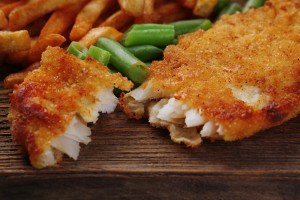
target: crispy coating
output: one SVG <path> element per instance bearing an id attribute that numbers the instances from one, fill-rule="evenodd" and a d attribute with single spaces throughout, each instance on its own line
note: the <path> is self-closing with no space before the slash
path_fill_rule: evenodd
<path id="1" fill-rule="evenodd" d="M 205 118 L 223 126 L 224 132 L 223 139 L 228 141 L 240 139 L 250 136 L 259 131 L 278 125 L 300 113 L 300 31 L 299 27 L 300 21 L 300 2 L 295 0 L 272 0 L 267 2 L 264 7 L 244 13 L 240 13 L 230 16 L 225 16 L 206 32 L 200 31 L 182 36 L 178 45 L 167 47 L 164 54 L 164 60 L 152 63 L 150 76 L 147 83 L 153 82 L 152 92 L 162 91 L 162 98 L 168 98 L 173 96 L 179 100 L 194 108 L 199 108 Z M 259 88 L 261 100 L 259 107 L 252 106 L 237 98 L 232 88 L 236 88 L 242 91 L 246 88 Z"/>
<path id="2" fill-rule="evenodd" d="M 42 55 L 41 67 L 29 74 L 21 85 L 16 86 L 10 97 L 11 103 L 10 111 L 8 117 L 11 124 L 11 132 L 14 139 L 17 143 L 24 145 L 28 152 L 33 165 L 39 168 L 38 157 L 49 147 L 51 139 L 65 132 L 70 122 L 75 115 L 87 112 L 86 108 L 91 103 L 97 101 L 96 94 L 103 89 L 115 87 L 119 87 L 123 90 L 129 90 L 134 85 L 119 74 L 111 74 L 107 68 L 94 60 L 90 59 L 83 61 L 68 53 L 63 49 L 56 47 L 49 47 Z"/>

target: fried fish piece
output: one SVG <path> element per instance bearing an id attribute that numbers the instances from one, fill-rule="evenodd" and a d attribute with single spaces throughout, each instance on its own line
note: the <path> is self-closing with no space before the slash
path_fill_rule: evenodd
<path id="1" fill-rule="evenodd" d="M 184 142 L 187 146 L 194 147 L 199 145 L 204 137 L 212 140 L 221 139 L 229 142 L 251 136 L 257 132 L 280 124 L 298 115 L 300 111 L 300 31 L 299 27 L 300 21 L 300 2 L 295 0 L 272 0 L 267 2 L 264 7 L 244 13 L 240 13 L 230 16 L 225 16 L 206 32 L 201 30 L 181 37 L 177 46 L 172 45 L 166 48 L 163 61 L 153 62 L 150 68 L 150 75 L 144 84 L 121 98 L 120 106 L 129 116 L 134 118 L 149 117 L 150 124 L 156 127 L 167 128 L 170 132 L 172 140 L 179 143 Z"/>
<path id="2" fill-rule="evenodd" d="M 114 96 L 113 91 L 114 87 L 129 91 L 133 85 L 127 78 L 122 77 L 120 73 L 115 74 L 111 74 L 108 68 L 92 59 L 83 61 L 68 53 L 65 50 L 58 47 L 48 47 L 42 56 L 41 66 L 29 74 L 21 85 L 16 86 L 10 97 L 11 106 L 8 117 L 11 125 L 11 132 L 15 141 L 25 147 L 29 154 L 30 160 L 34 167 L 39 168 L 56 165 L 61 161 L 63 153 L 76 160 L 78 156 L 80 148 L 79 143 L 87 144 L 91 141 L 90 137 L 91 133 L 90 129 L 86 124 L 92 122 L 96 122 L 98 115 L 98 111 L 105 113 L 113 112 L 118 102 L 118 98 Z"/>

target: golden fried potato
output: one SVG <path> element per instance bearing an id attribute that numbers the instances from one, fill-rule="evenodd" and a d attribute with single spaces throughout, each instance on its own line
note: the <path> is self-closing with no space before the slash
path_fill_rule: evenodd
<path id="1" fill-rule="evenodd" d="M 82 8 L 88 1 L 89 0 L 78 0 L 78 2 L 69 6 L 55 11 L 51 16 L 41 31 L 40 36 L 41 37 L 42 37 L 49 34 L 63 34 L 66 30 L 72 26 L 72 24 L 75 20 L 76 16 Z"/>
<path id="2" fill-rule="evenodd" d="M 85 5 L 76 18 L 76 20 L 70 34 L 70 39 L 73 40 L 78 40 L 82 38 L 93 26 L 99 16 L 106 10 L 114 4 L 114 1 L 110 0 L 91 0 L 90 2 Z"/>
<path id="3" fill-rule="evenodd" d="M 3 87 L 6 88 L 12 88 L 17 84 L 21 84 L 24 80 L 28 73 L 36 69 L 40 66 L 40 62 L 36 62 L 34 63 L 25 69 L 19 72 L 11 74 L 6 77 L 3 82 Z"/>
<path id="4" fill-rule="evenodd" d="M 172 2 L 168 3 L 160 4 L 154 11 L 151 15 L 147 15 L 139 17 L 138 16 L 135 20 L 135 23 L 168 23 L 184 19 L 189 18 L 191 14 L 190 11 L 184 8 L 177 2 Z"/>
<path id="5" fill-rule="evenodd" d="M 197 0 L 177 0 L 182 6 L 187 8 L 192 9 L 195 7 L 196 3 Z"/>
<path id="6" fill-rule="evenodd" d="M 131 16 L 124 12 L 125 11 L 119 10 L 121 11 L 118 11 L 113 14 L 102 23 L 101 22 L 100 27 L 103 26 L 108 26 L 113 27 L 118 30 L 121 30 L 123 28 L 128 26 L 128 25 L 133 23 L 134 17 Z"/>
<path id="7" fill-rule="evenodd" d="M 36 43 L 36 44 L 32 46 L 32 47 L 29 51 L 27 57 L 27 63 L 31 64 L 32 63 L 40 60 L 41 59 L 41 55 L 47 48 L 49 46 L 53 47 L 60 46 L 66 41 L 66 38 L 59 34 L 49 34 L 44 37 L 40 38 L 39 39 Z"/>
<path id="8" fill-rule="evenodd" d="M 17 8 L 10 12 L 9 17 L 9 27 L 12 31 L 21 29 L 35 20 L 47 14 L 56 9 L 61 8 L 67 5 L 72 3 L 76 3 L 76 0 L 63 0 L 65 1 L 57 0 L 37 0 L 33 1 L 30 1 L 27 3 Z"/>
<path id="9" fill-rule="evenodd" d="M 0 3 L 0 7 L 2 7 L 2 6 L 16 2 L 18 0 L 1 0 Z"/>
<path id="10" fill-rule="evenodd" d="M 10 12 L 19 6 L 24 4 L 26 2 L 22 1 L 17 1 L 15 2 L 11 2 L 13 3 L 6 4 L 1 7 L 1 9 L 7 17 L 9 16 Z"/>
<path id="11" fill-rule="evenodd" d="M 0 31 L 0 54 L 10 53 L 20 51 L 27 50 L 30 48 L 31 40 L 28 31 L 24 30 L 20 30 L 22 31 L 17 31 L 13 32 L 9 31 Z"/>
<path id="12" fill-rule="evenodd" d="M 3 30 L 7 28 L 8 24 L 8 22 L 4 13 L 0 8 L 0 30 Z"/>
<path id="13" fill-rule="evenodd" d="M 193 14 L 200 17 L 209 17 L 213 11 L 218 2 L 218 0 L 197 0 L 195 6 L 193 10 Z"/>
<path id="14" fill-rule="evenodd" d="M 88 48 L 92 45 L 96 43 L 97 40 L 101 37 L 106 37 L 119 41 L 122 39 L 123 35 L 124 34 L 120 32 L 115 29 L 116 28 L 110 27 L 100 27 L 92 29 L 79 41 L 83 46 L 84 46 Z"/>
<path id="15" fill-rule="evenodd" d="M 119 3 L 122 10 L 130 15 L 135 16 L 141 16 L 143 14 L 144 10 L 145 0 L 118 0 Z"/>
<path id="16" fill-rule="evenodd" d="M 19 51 L 12 53 L 10 53 L 6 54 L 6 58 L 5 59 L 6 63 L 11 64 L 20 64 L 25 65 L 28 63 L 25 63 L 26 59 L 27 59 L 28 53 L 30 49 L 27 50 Z M 31 48 L 35 45 L 38 40 L 38 38 L 34 37 L 35 38 L 31 38 L 30 47 Z"/>

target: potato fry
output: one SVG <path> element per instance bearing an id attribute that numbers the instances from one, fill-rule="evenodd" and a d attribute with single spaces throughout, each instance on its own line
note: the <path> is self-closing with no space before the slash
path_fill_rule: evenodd
<path id="1" fill-rule="evenodd" d="M 196 3 L 197 0 L 178 0 L 178 1 L 180 4 L 181 5 L 186 8 L 193 9 L 195 7 Z"/>
<path id="2" fill-rule="evenodd" d="M 75 39 L 76 41 L 80 39 L 90 30 L 97 19 L 101 14 L 115 3 L 113 0 L 91 0 L 80 12 L 76 18 L 76 20 L 70 34 L 70 39 L 74 41 Z"/>
<path id="3" fill-rule="evenodd" d="M 72 3 L 76 3 L 76 0 L 63 0 L 65 1 L 57 0 L 50 0 L 44 1 L 46 0 L 37 0 L 33 1 L 30 1 L 27 3 L 13 10 L 9 15 L 9 26 L 10 30 L 18 30 L 24 27 L 32 22 L 37 19 L 51 12 L 56 9 L 61 8 L 67 5 Z"/>
<path id="4" fill-rule="evenodd" d="M 31 37 L 34 37 L 39 35 L 42 29 L 45 25 L 47 22 L 49 18 L 49 15 L 47 15 L 45 16 L 40 18 L 31 23 L 25 27 L 24 28 L 26 31 L 27 29 Z"/>
<path id="5" fill-rule="evenodd" d="M 162 4 L 157 8 L 153 11 L 155 12 L 150 15 L 138 17 L 136 18 L 135 23 L 168 23 L 180 20 L 186 19 L 191 17 L 190 11 L 186 9 L 179 5 L 180 4 L 176 2 L 172 2 L 170 3 Z"/>
<path id="6" fill-rule="evenodd" d="M 193 10 L 193 14 L 200 17 L 209 17 L 213 11 L 218 2 L 218 0 L 197 0 L 196 4 Z"/>
<path id="7" fill-rule="evenodd" d="M 17 85 L 22 83 L 27 75 L 28 75 L 28 73 L 40 67 L 40 62 L 36 62 L 34 63 L 25 69 L 19 72 L 11 74 L 6 77 L 3 82 L 3 87 L 8 89 L 11 88 L 13 88 L 17 83 Z"/>
<path id="8" fill-rule="evenodd" d="M 150 15 L 154 12 L 155 0 L 145 0 L 144 8 L 143 13 L 143 15 Z"/>
<path id="9" fill-rule="evenodd" d="M 123 11 L 121 10 L 120 10 L 116 12 L 108 18 L 102 23 L 101 23 L 99 27 L 104 26 L 108 26 L 113 27 L 118 30 L 121 30 L 123 28 L 128 26 L 128 25 L 133 23 L 134 19 L 134 17 L 129 15 Z"/>
<path id="10" fill-rule="evenodd" d="M 49 34 L 44 37 L 40 38 L 39 39 L 36 43 L 36 44 L 32 46 L 28 53 L 26 63 L 30 64 L 34 62 L 39 61 L 41 58 L 41 54 L 45 51 L 48 46 L 53 46 L 51 47 L 57 46 L 61 46 L 66 40 L 66 38 L 59 34 Z"/>
<path id="11" fill-rule="evenodd" d="M 155 0 L 118 0 L 120 6 L 123 11 L 130 15 L 137 17 L 144 15 L 148 15 L 152 13 L 153 13 Z"/>
<path id="12" fill-rule="evenodd" d="M 92 45 L 96 43 L 97 39 L 101 37 L 106 37 L 119 41 L 122 39 L 123 35 L 124 34 L 120 32 L 115 29 L 116 28 L 110 27 L 97 27 L 99 28 L 94 28 L 89 31 L 79 42 L 84 46 L 88 48 Z"/>
<path id="13" fill-rule="evenodd" d="M 20 51 L 29 49 L 31 41 L 28 31 L 24 30 L 20 31 L 13 32 L 7 31 L 0 31 L 0 54 L 16 52 L 16 51 Z"/>
<path id="14" fill-rule="evenodd" d="M 63 34 L 66 30 L 72 26 L 72 24 L 75 20 L 77 14 L 88 1 L 89 0 L 78 0 L 78 2 L 67 7 L 58 10 L 54 12 L 53 13 L 41 31 L 40 36 L 40 37 L 44 37 L 45 35 L 52 34 Z"/>
<path id="15" fill-rule="evenodd" d="M 20 51 L 12 53 L 7 54 L 5 60 L 6 63 L 11 64 L 22 64 L 24 65 L 30 49 L 22 51 Z M 31 48 L 35 45 L 38 39 L 39 38 L 31 38 L 31 40 L 30 44 Z"/>
<path id="16" fill-rule="evenodd" d="M 9 16 L 10 12 L 19 6 L 24 4 L 24 2 L 20 1 L 16 1 L 18 2 L 13 2 L 9 4 L 7 4 L 1 7 L 1 9 L 7 17 Z"/>
<path id="17" fill-rule="evenodd" d="M 8 22 L 4 13 L 0 8 L 0 30 L 3 30 L 7 28 L 8 26 Z"/>
<path id="18" fill-rule="evenodd" d="M 0 3 L 0 7 L 1 7 L 8 4 L 16 2 L 18 0 L 1 0 Z"/>
<path id="19" fill-rule="evenodd" d="M 130 15 L 137 17 L 137 16 L 141 16 L 144 12 L 145 0 L 118 0 L 120 6 L 123 11 Z"/>

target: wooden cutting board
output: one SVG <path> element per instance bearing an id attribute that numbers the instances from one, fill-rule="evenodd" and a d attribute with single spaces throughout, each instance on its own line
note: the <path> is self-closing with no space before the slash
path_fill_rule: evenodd
<path id="1" fill-rule="evenodd" d="M 6 118 L 9 106 L 8 101 L 8 94 L 10 90 L 0 89 L 0 199 L 53 199 L 57 197 L 64 199 L 92 199 L 97 196 L 106 199 L 154 199 L 158 197 L 166 199 L 199 199 L 200 195 L 204 199 L 300 199 L 300 116 L 282 125 L 260 133 L 253 137 L 241 141 L 227 143 L 220 141 L 211 143 L 207 141 L 198 149 L 189 149 L 182 145 L 175 144 L 170 141 L 167 131 L 151 128 L 145 120 L 130 120 L 120 111 L 107 115 L 101 115 L 99 120 L 92 128 L 92 142 L 87 146 L 82 146 L 79 158 L 77 162 L 65 157 L 63 164 L 59 167 L 40 170 L 36 170 L 31 167 L 27 157 L 22 154 L 19 147 L 13 143 L 10 134 L 8 122 Z"/>

